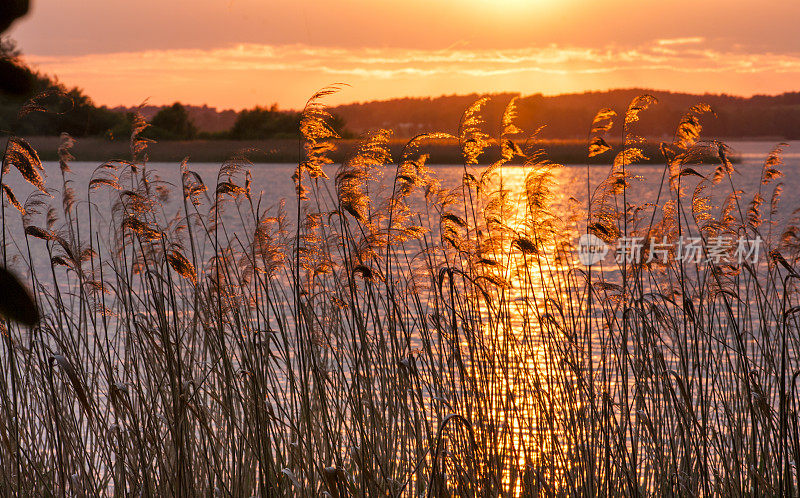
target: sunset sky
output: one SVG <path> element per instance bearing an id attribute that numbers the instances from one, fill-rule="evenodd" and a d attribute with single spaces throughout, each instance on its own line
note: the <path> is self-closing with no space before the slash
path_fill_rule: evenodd
<path id="1" fill-rule="evenodd" d="M 351 85 L 329 102 L 338 103 L 398 97 L 509 91 L 551 94 L 630 87 L 747 95 L 800 90 L 800 1 L 662 1 L 658 2 L 557 0 L 346 0 L 332 1 L 308 0 L 138 0 L 34 0 L 30 14 L 11 29 L 28 62 L 70 86 L 80 86 L 100 105 L 166 104 L 178 100 L 185 103 L 238 109 L 275 103 L 284 108 L 299 108 L 316 89 L 338 81 Z"/>

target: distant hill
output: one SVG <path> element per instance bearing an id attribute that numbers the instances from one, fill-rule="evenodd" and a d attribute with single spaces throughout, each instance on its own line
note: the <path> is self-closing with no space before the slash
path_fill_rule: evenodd
<path id="1" fill-rule="evenodd" d="M 648 93 L 658 98 L 659 103 L 641 115 L 641 121 L 636 125 L 638 133 L 653 137 L 671 137 L 681 117 L 691 105 L 703 102 L 711 105 L 717 115 L 703 118 L 704 135 L 725 138 L 800 139 L 800 92 L 792 92 L 774 96 L 759 95 L 748 98 L 719 94 L 698 95 L 634 88 L 553 96 L 534 95 L 522 97 L 517 100 L 518 113 L 517 126 L 529 132 L 546 125 L 540 134 L 542 138 L 572 139 L 585 137 L 595 114 L 601 108 L 609 107 L 621 115 L 635 96 Z M 444 96 L 433 98 L 403 98 L 335 106 L 330 110 L 343 118 L 349 130 L 359 133 L 376 128 L 390 128 L 399 137 L 409 137 L 421 132 L 437 131 L 456 132 L 464 110 L 481 96 L 473 94 Z M 515 94 L 503 93 L 493 95 L 483 110 L 487 131 L 496 134 L 499 130 L 500 119 L 507 104 Z"/>
<path id="2" fill-rule="evenodd" d="M 215 107 L 190 105 L 183 105 L 188 112 L 189 117 L 199 132 L 218 133 L 232 129 L 239 112 L 230 109 L 219 111 Z M 146 105 L 141 107 L 128 107 L 120 106 L 110 109 L 113 111 L 123 113 L 139 111 L 149 121 L 162 109 L 167 106 Z"/>
<path id="3" fill-rule="evenodd" d="M 800 91 L 773 96 L 757 95 L 749 98 L 722 94 L 689 94 L 639 88 L 545 96 L 537 94 L 517 98 L 518 117 L 516 123 L 523 130 L 531 132 L 544 125 L 539 137 L 546 139 L 584 139 L 597 111 L 608 106 L 622 116 L 633 97 L 648 93 L 658 98 L 659 103 L 641 114 L 636 132 L 652 138 L 667 138 L 672 136 L 679 121 L 690 106 L 702 102 L 709 104 L 717 115 L 703 117 L 704 136 L 732 139 L 759 138 L 778 140 L 800 139 Z M 379 128 L 392 129 L 396 138 L 407 138 L 420 133 L 438 131 L 456 133 L 463 111 L 483 95 L 470 94 L 420 98 L 399 98 L 334 106 L 329 110 L 344 122 L 345 129 L 357 135 Z M 230 130 L 239 114 L 233 110 L 218 111 L 215 107 L 186 105 L 190 118 L 200 132 L 218 133 Z M 507 104 L 517 93 L 499 93 L 491 95 L 481 114 L 486 122 L 485 130 L 491 134 L 498 134 L 501 117 Z M 164 106 L 145 106 L 139 109 L 149 121 Z M 126 112 L 135 108 L 117 107 L 111 111 Z M 613 132 L 621 133 L 620 119 Z"/>

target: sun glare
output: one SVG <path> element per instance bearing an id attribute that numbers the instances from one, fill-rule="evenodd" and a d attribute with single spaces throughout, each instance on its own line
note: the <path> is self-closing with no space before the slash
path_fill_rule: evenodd
<path id="1" fill-rule="evenodd" d="M 502 0 L 498 1 L 486 0 L 471 0 L 475 5 L 482 10 L 494 11 L 503 15 L 510 21 L 519 21 L 518 16 L 524 14 L 528 15 L 533 12 L 544 13 L 552 10 L 556 7 L 563 9 L 568 2 L 555 2 L 551 0 Z"/>

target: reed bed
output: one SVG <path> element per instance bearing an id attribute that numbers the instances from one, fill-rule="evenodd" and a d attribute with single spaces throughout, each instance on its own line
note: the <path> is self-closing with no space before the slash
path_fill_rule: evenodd
<path id="1" fill-rule="evenodd" d="M 797 417 L 798 329 L 798 220 L 778 221 L 780 147 L 765 160 L 760 190 L 746 198 L 734 185 L 734 167 L 723 144 L 698 141 L 707 106 L 694 106 L 680 122 L 673 142 L 660 145 L 664 166 L 658 200 L 630 198 L 631 165 L 644 158 L 635 122 L 655 100 L 639 96 L 622 117 L 603 109 L 591 125 L 586 148 L 587 162 L 607 157 L 608 178 L 596 186 L 587 180 L 588 204 L 554 209 L 554 173 L 560 166 L 548 160 L 535 139 L 516 127 L 514 100 L 506 109 L 499 138 L 482 132 L 481 99 L 464 113 L 457 136 L 431 133 L 413 138 L 393 157 L 388 130 L 369 134 L 342 164 L 330 165 L 336 139 L 323 103 L 327 88 L 310 99 L 302 118 L 301 158 L 294 176 L 297 198 L 266 207 L 251 182 L 247 161 L 234 158 L 223 163 L 216 179 L 201 178 L 186 160 L 180 165 L 183 184 L 171 189 L 148 166 L 142 119 L 133 130 L 129 160 L 100 164 L 88 185 L 73 184 L 69 136 L 59 149 L 62 177 L 53 191 L 45 185 L 37 153 L 18 137 L 8 139 L 0 181 L 20 174 L 38 189 L 23 201 L 3 182 L 3 263 L 26 280 L 43 318 L 31 328 L 4 319 L 0 375 L 0 492 L 4 496 L 343 496 L 790 495 L 797 493 L 800 430 Z M 723 235 L 763 238 L 762 259 L 738 264 L 653 259 L 586 268 L 575 259 L 574 240 L 588 232 L 611 244 L 625 237 L 674 242 L 689 234 L 708 240 Z M 458 140 L 463 156 L 463 181 L 455 188 L 445 188 L 426 165 L 425 145 L 439 140 Z M 499 152 L 495 162 L 481 166 L 477 160 L 489 145 Z M 5 220 L 22 215 L 24 231 L 12 234 Z M 169 195 L 178 197 L 181 210 L 176 216 L 164 209 Z"/>

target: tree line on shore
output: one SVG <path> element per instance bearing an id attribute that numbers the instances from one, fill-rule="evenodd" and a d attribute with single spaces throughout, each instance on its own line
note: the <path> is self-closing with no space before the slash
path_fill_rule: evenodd
<path id="1" fill-rule="evenodd" d="M 609 108 L 622 115 L 632 100 L 638 95 L 647 94 L 655 96 L 660 102 L 641 118 L 640 131 L 647 137 L 662 139 L 672 137 L 675 125 L 691 106 L 701 102 L 710 105 L 714 114 L 703 118 L 704 131 L 707 136 L 730 139 L 763 138 L 782 140 L 800 140 L 800 92 L 789 92 L 774 96 L 762 95 L 744 97 L 721 94 L 692 94 L 637 88 L 546 96 L 541 94 L 524 96 L 514 93 L 495 93 L 481 110 L 485 120 L 485 132 L 495 137 L 500 133 L 500 119 L 509 101 L 516 96 L 517 122 L 521 129 L 535 130 L 542 127 L 537 136 L 543 139 L 586 139 L 586 129 L 599 109 Z M 416 98 L 410 97 L 337 106 L 331 110 L 343 118 L 350 129 L 357 133 L 380 127 L 394 129 L 396 135 L 407 137 L 434 130 L 443 130 L 455 134 L 463 111 L 482 96 L 478 94 Z"/>

